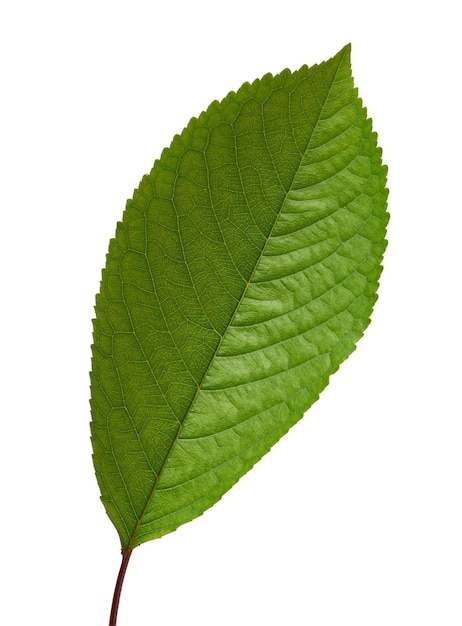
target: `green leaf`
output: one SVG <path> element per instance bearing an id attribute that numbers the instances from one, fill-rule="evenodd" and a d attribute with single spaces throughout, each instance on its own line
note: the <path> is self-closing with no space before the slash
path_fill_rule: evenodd
<path id="1" fill-rule="evenodd" d="M 92 377 L 92 440 L 96 473 L 106 511 L 117 529 L 124 553 L 145 541 L 165 535 L 208 509 L 279 440 L 316 400 L 332 374 L 352 351 L 368 324 L 376 294 L 386 240 L 386 171 L 371 123 L 352 83 L 348 46 L 327 62 L 247 83 L 191 121 L 145 176 L 128 204 L 110 247 L 96 305 Z"/>

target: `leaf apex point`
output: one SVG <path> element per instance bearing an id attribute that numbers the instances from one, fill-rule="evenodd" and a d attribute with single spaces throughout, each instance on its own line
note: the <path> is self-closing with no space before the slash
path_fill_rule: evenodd
<path id="1" fill-rule="evenodd" d="M 338 53 L 338 54 L 334 56 L 337 56 L 341 58 L 346 58 L 346 59 L 351 65 L 351 51 L 352 47 L 351 43 L 347 43 Z"/>

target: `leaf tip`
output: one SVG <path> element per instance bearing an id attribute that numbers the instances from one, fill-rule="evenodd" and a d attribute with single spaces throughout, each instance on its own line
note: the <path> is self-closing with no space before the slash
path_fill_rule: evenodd
<path id="1" fill-rule="evenodd" d="M 347 43 L 337 54 L 336 56 L 343 58 L 345 58 L 349 61 L 351 61 L 351 43 Z"/>

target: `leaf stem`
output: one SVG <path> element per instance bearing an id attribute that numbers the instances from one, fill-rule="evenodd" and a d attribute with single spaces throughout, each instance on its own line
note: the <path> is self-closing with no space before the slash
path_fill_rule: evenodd
<path id="1" fill-rule="evenodd" d="M 116 626 L 117 622 L 117 616 L 119 603 L 121 592 L 126 570 L 132 553 L 132 548 L 124 552 L 122 549 L 122 561 L 115 586 L 109 622 L 109 626 Z"/>

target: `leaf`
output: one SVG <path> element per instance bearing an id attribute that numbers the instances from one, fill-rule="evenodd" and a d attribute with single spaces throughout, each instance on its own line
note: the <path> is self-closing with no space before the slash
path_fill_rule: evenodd
<path id="1" fill-rule="evenodd" d="M 91 383 L 92 437 L 96 474 L 105 508 L 119 534 L 124 555 L 143 542 L 163 536 L 208 509 L 277 442 L 314 402 L 365 331 L 374 304 L 386 241 L 386 172 L 371 124 L 352 83 L 348 46 L 327 62 L 248 83 L 192 120 L 145 176 L 128 204 L 110 247 L 96 305 Z"/>

